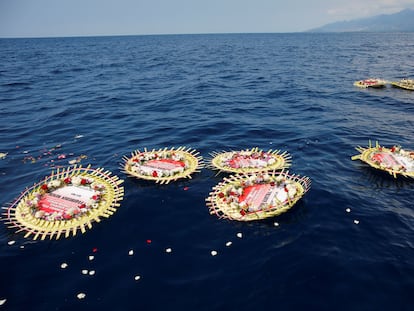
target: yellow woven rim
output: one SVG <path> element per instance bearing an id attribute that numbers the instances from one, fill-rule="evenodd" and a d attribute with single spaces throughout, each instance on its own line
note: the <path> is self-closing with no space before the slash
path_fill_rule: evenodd
<path id="1" fill-rule="evenodd" d="M 32 237 L 35 240 L 39 238 L 43 241 L 46 237 L 59 239 L 62 235 L 66 238 L 76 235 L 78 230 L 85 234 L 87 228 L 91 229 L 93 221 L 100 222 L 102 217 L 107 218 L 111 216 L 116 210 L 120 206 L 119 202 L 123 199 L 124 189 L 121 185 L 124 182 L 116 176 L 111 176 L 110 172 L 106 171 L 102 168 L 92 169 L 89 166 L 85 168 L 81 166 L 74 166 L 59 170 L 53 171 L 51 175 L 46 177 L 40 182 L 25 190 L 9 207 L 5 207 L 6 211 L 3 215 L 9 228 L 15 229 L 17 233 L 21 232 L 25 232 L 24 238 Z M 72 179 L 78 177 L 100 185 L 100 198 L 93 208 L 85 209 L 85 213 L 79 214 L 69 219 L 46 219 L 38 217 L 36 213 L 39 209 L 32 206 L 29 202 L 45 195 L 45 187 L 54 183 L 63 184 L 59 189 L 69 186 L 62 181 Z"/>
<path id="2" fill-rule="evenodd" d="M 408 90 L 414 90 L 414 80 L 405 80 L 398 82 L 391 82 L 391 84 L 392 86 Z"/>
<path id="3" fill-rule="evenodd" d="M 208 162 L 211 169 L 219 170 L 219 172 L 239 173 L 254 173 L 264 171 L 282 170 L 291 166 L 291 155 L 287 152 L 282 152 L 279 150 L 272 150 L 264 151 L 256 147 L 255 148 L 237 151 L 227 151 L 211 153 L 212 159 Z M 239 156 L 247 160 L 247 164 L 242 167 L 233 167 L 229 165 L 229 160 Z M 254 156 L 260 160 L 260 165 L 254 160 Z"/>
<path id="4" fill-rule="evenodd" d="M 287 211 L 297 203 L 310 188 L 311 184 L 311 180 L 307 177 L 302 177 L 294 175 L 289 175 L 286 171 L 276 172 L 265 172 L 250 174 L 245 173 L 232 175 L 222 181 L 214 187 L 206 200 L 206 204 L 209 209 L 210 214 L 218 216 L 220 218 L 241 221 L 251 221 L 263 219 L 279 215 Z M 270 204 L 266 203 L 260 202 L 261 209 L 250 210 L 246 205 L 242 206 L 238 200 L 247 188 L 252 184 L 257 185 L 270 185 L 270 190 L 267 194 L 270 199 L 273 194 L 274 198 Z M 290 188 L 296 189 L 292 195 L 288 194 L 285 201 L 280 201 L 276 200 L 276 192 L 286 190 L 282 186 L 288 184 Z"/>
<path id="5" fill-rule="evenodd" d="M 360 160 L 366 163 L 370 166 L 376 169 L 387 172 L 395 178 L 399 175 L 411 178 L 414 178 L 414 151 L 410 150 L 404 150 L 399 147 L 395 147 L 389 148 L 382 146 L 381 147 L 377 141 L 374 147 L 371 142 L 370 140 L 368 147 L 363 147 L 359 146 L 355 149 L 361 153 L 351 157 L 352 160 Z M 408 163 L 412 162 L 412 167 L 407 169 L 404 165 L 397 165 L 392 167 L 388 167 L 384 165 L 384 164 L 374 160 L 373 156 L 378 153 L 385 154 L 390 156 L 397 161 L 399 160 L 394 157 L 397 155 L 401 158 L 405 158 Z"/>
<path id="6" fill-rule="evenodd" d="M 167 148 L 149 151 L 145 147 L 144 151 L 136 150 L 132 152 L 130 157 L 123 157 L 124 162 L 121 167 L 122 171 L 128 175 L 141 179 L 153 181 L 162 184 L 168 184 L 169 182 L 184 178 L 192 178 L 191 175 L 201 170 L 203 166 L 203 159 L 196 150 L 185 147 L 180 147 L 176 149 L 174 148 Z M 165 170 L 153 170 L 157 173 L 145 172 L 140 168 L 151 160 L 156 159 L 160 160 L 173 159 L 176 158 L 181 160 L 179 161 L 185 164 L 185 166 L 177 171 Z"/>

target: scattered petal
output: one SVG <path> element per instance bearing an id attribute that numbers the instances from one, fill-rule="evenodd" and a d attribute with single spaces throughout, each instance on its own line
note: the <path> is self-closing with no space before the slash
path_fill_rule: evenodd
<path id="1" fill-rule="evenodd" d="M 83 137 L 85 136 L 79 134 L 75 136 L 75 139 L 78 139 Z"/>
<path id="2" fill-rule="evenodd" d="M 216 256 L 217 255 L 217 251 L 213 250 L 212 249 L 211 254 L 212 256 Z"/>
<path id="3" fill-rule="evenodd" d="M 95 270 L 91 270 L 90 272 L 89 270 L 89 275 L 91 276 L 95 275 Z"/>
<path id="4" fill-rule="evenodd" d="M 147 244 L 151 244 L 152 242 L 152 240 L 151 239 L 147 239 L 146 242 Z"/>
<path id="5" fill-rule="evenodd" d="M 8 299 L 0 299 L 0 306 L 5 304 L 7 300 Z"/>
<path id="6" fill-rule="evenodd" d="M 85 269 L 81 271 L 83 275 L 84 273 L 84 275 L 88 274 L 89 271 Z"/>
<path id="7" fill-rule="evenodd" d="M 92 255 L 91 255 L 88 257 L 89 261 L 90 261 L 94 260 L 94 256 Z"/>
<path id="8" fill-rule="evenodd" d="M 351 211 L 350 207 L 349 209 L 348 207 L 346 210 L 347 213 L 350 213 Z"/>
<path id="9" fill-rule="evenodd" d="M 5 159 L 8 153 L 0 153 L 0 159 Z"/>
<path id="10" fill-rule="evenodd" d="M 279 224 L 278 222 L 274 222 L 274 226 L 276 227 L 280 225 Z"/>
<path id="11" fill-rule="evenodd" d="M 359 220 L 354 220 L 355 225 L 356 224 L 359 224 Z"/>
<path id="12" fill-rule="evenodd" d="M 77 161 L 78 160 L 74 159 L 67 162 L 72 165 L 77 163 Z"/>
<path id="13" fill-rule="evenodd" d="M 84 293 L 79 293 L 78 295 L 77 293 L 77 298 L 80 299 L 84 299 L 86 296 L 86 294 Z"/>
<path id="14" fill-rule="evenodd" d="M 131 248 L 131 250 L 129 250 L 128 255 L 131 256 L 135 253 L 134 252 Z"/>
<path id="15" fill-rule="evenodd" d="M 63 269 L 66 269 L 68 266 L 68 264 L 66 263 L 62 263 L 60 267 Z"/>
<path id="16" fill-rule="evenodd" d="M 22 245 L 21 244 L 20 249 L 24 249 L 25 247 L 26 246 Z"/>
<path id="17" fill-rule="evenodd" d="M 225 245 L 228 247 L 232 245 L 232 242 L 230 241 L 228 241 Z"/>
<path id="18" fill-rule="evenodd" d="M 184 191 L 186 191 L 190 188 L 186 186 L 186 187 L 183 188 Z"/>
<path id="19" fill-rule="evenodd" d="M 167 248 L 165 251 L 168 253 L 171 253 L 172 251 L 172 249 L 171 248 Z"/>
<path id="20" fill-rule="evenodd" d="M 239 238 L 242 238 L 243 236 L 243 235 L 240 231 L 239 234 L 238 232 L 236 236 Z"/>
<path id="21" fill-rule="evenodd" d="M 94 253 L 96 253 L 98 250 L 98 248 L 93 248 L 92 251 Z"/>
<path id="22" fill-rule="evenodd" d="M 12 241 L 8 241 L 8 245 L 14 245 L 15 243 L 15 242 L 13 239 Z"/>
<path id="23" fill-rule="evenodd" d="M 135 281 L 137 281 L 141 279 L 141 276 L 137 275 L 134 277 Z"/>

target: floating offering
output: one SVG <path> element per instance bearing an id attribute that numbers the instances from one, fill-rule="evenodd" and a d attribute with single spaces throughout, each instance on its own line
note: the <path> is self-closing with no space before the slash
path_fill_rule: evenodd
<path id="1" fill-rule="evenodd" d="M 387 82 L 386 80 L 375 78 L 369 78 L 371 79 L 361 80 L 354 82 L 354 86 L 360 87 L 363 88 L 369 88 L 367 87 L 374 88 L 382 88 L 386 86 Z"/>
<path id="2" fill-rule="evenodd" d="M 63 234 L 67 239 L 71 234 L 76 235 L 78 229 L 83 233 L 92 227 L 92 221 L 100 222 L 102 217 L 107 218 L 113 214 L 123 198 L 124 190 L 121 185 L 123 181 L 102 168 L 94 169 L 89 167 L 73 166 L 65 169 L 54 171 L 40 182 L 25 190 L 9 207 L 5 207 L 4 219 L 10 228 L 14 228 L 18 232 L 25 232 L 24 237 L 32 236 L 34 240 L 39 238 L 43 241 L 46 237 L 59 239 Z"/>
<path id="3" fill-rule="evenodd" d="M 394 87 L 400 88 L 408 90 L 414 90 L 414 79 L 403 79 L 397 82 L 391 82 L 391 85 Z"/>
<path id="4" fill-rule="evenodd" d="M 215 186 L 206 201 L 211 214 L 215 214 L 220 218 L 242 221 L 249 221 L 273 217 L 285 212 L 291 208 L 309 190 L 311 183 L 310 178 L 290 175 L 286 172 L 268 172 L 264 172 L 251 174 L 240 174 L 232 175 Z"/>
<path id="5" fill-rule="evenodd" d="M 281 153 L 279 150 L 270 150 L 266 152 L 257 148 L 253 148 L 249 150 L 233 151 L 217 153 L 212 153 L 213 158 L 211 160 L 210 165 L 212 169 L 216 169 L 223 172 L 240 173 L 252 173 L 265 171 L 282 170 L 290 166 L 290 155 L 286 152 Z"/>
<path id="6" fill-rule="evenodd" d="M 399 146 L 395 146 L 388 148 L 380 146 L 377 141 L 375 146 L 371 146 L 371 141 L 369 141 L 369 145 L 367 148 L 359 146 L 355 148 L 361 153 L 357 155 L 351 157 L 352 160 L 360 160 L 377 169 L 388 172 L 396 178 L 398 174 L 399 175 L 414 178 L 414 150 L 404 150 Z"/>
<path id="7" fill-rule="evenodd" d="M 124 156 L 123 171 L 129 175 L 138 178 L 167 184 L 172 181 L 175 181 L 182 178 L 191 178 L 191 174 L 200 170 L 203 166 L 203 160 L 195 150 L 184 147 L 179 147 L 178 149 L 170 148 L 149 151 L 145 148 L 144 151 L 137 150 L 132 153 L 130 158 Z"/>

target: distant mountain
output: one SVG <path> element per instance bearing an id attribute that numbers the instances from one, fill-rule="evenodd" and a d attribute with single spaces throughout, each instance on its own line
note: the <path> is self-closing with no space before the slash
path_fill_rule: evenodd
<path id="1" fill-rule="evenodd" d="M 380 15 L 367 18 L 344 21 L 327 24 L 321 27 L 309 30 L 309 32 L 414 32 L 414 10 L 406 9 L 394 14 Z"/>

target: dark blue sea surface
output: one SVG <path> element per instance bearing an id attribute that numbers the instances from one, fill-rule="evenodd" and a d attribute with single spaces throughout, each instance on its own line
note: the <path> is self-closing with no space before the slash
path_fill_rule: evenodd
<path id="1" fill-rule="evenodd" d="M 57 167 L 67 167 L 72 159 L 84 166 L 103 167 L 124 180 L 125 195 L 120 207 L 112 217 L 93 224 L 92 229 L 68 239 L 32 241 L 0 222 L 0 301 L 4 310 L 383 310 L 412 310 L 414 303 L 414 182 L 374 171 L 359 161 L 350 161 L 357 145 L 366 146 L 369 140 L 388 146 L 399 144 L 408 149 L 414 149 L 414 92 L 388 87 L 381 89 L 360 89 L 353 86 L 353 81 L 371 77 L 393 80 L 414 77 L 414 33 L 301 34 L 236 34 L 14 39 L 0 39 L 0 151 L 8 155 L 0 161 L 0 205 L 6 207 L 26 188 L 39 181 Z M 312 178 L 312 187 L 302 200 L 287 213 L 269 220 L 245 223 L 219 219 L 209 214 L 205 200 L 211 190 L 224 176 L 205 168 L 188 179 L 164 185 L 143 182 L 126 176 L 121 169 L 122 158 L 137 149 L 187 146 L 198 150 L 207 163 L 212 152 L 256 147 L 290 152 L 292 159 L 290 172 Z M 85 299 L 77 299 L 78 293 L 86 293 Z M 82 270 L 94 271 L 95 275 L 83 274 Z"/>

